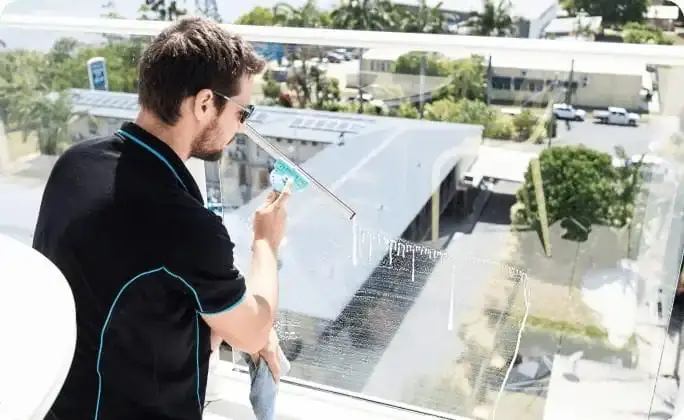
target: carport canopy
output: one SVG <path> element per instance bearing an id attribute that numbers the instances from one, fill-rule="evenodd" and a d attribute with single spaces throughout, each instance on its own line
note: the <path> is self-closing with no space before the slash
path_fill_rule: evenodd
<path id="1" fill-rule="evenodd" d="M 523 183 L 525 173 L 527 170 L 531 159 L 538 157 L 539 153 L 530 151 L 512 150 L 508 148 L 487 146 L 481 146 L 478 152 L 478 156 L 476 161 L 469 172 L 473 180 L 473 185 L 478 185 L 482 179 L 487 178 L 494 180 L 507 181 L 518 183 Z"/>

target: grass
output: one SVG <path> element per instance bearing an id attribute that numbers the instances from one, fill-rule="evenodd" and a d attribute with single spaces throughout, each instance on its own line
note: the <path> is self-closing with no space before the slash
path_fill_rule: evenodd
<path id="1" fill-rule="evenodd" d="M 592 325 L 583 325 L 570 322 L 563 320 L 551 319 L 533 315 L 528 315 L 526 327 L 544 331 L 557 332 L 562 332 L 563 334 L 576 335 L 594 339 L 607 339 L 608 335 L 602 328 Z M 522 316 L 517 315 L 513 317 L 519 325 L 522 320 Z"/>

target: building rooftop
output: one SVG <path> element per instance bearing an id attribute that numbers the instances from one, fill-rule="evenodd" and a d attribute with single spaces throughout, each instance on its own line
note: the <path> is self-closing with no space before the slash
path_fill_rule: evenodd
<path id="1" fill-rule="evenodd" d="M 529 52 L 524 55 L 523 61 L 519 52 L 502 52 L 492 55 L 492 65 L 494 69 L 503 68 L 526 70 L 537 70 L 553 72 L 569 72 L 574 57 L 563 53 L 563 49 L 559 49 L 559 54 L 551 59 L 550 54 Z M 574 69 L 576 73 L 621 75 L 643 75 L 646 70 L 647 62 L 643 59 L 630 59 L 608 57 L 603 58 L 593 57 L 585 57 L 575 58 Z M 386 50 L 380 49 L 372 49 L 363 55 L 365 60 L 395 60 L 400 56 L 409 52 L 408 50 L 390 49 Z M 456 60 L 468 57 L 471 53 L 466 53 L 462 50 L 443 50 L 442 54 L 450 59 Z M 548 42 L 558 42 L 556 41 L 544 41 Z"/>
<path id="2" fill-rule="evenodd" d="M 528 19 L 537 19 L 552 6 L 558 4 L 558 0 L 511 0 L 513 16 Z M 480 0 L 426 0 L 427 7 L 435 7 L 440 3 L 442 10 L 450 12 L 464 13 L 481 12 L 483 8 L 484 1 Z M 418 0 L 400 0 L 395 3 L 418 6 Z"/>
<path id="3" fill-rule="evenodd" d="M 676 20 L 679 16 L 680 11 L 678 7 L 673 5 L 653 5 L 648 7 L 646 15 L 646 19 L 655 19 Z"/>
<path id="4" fill-rule="evenodd" d="M 564 17 L 553 19 L 544 30 L 544 34 L 567 34 L 577 32 L 579 28 L 586 28 L 595 33 L 599 31 L 602 23 L 602 16 L 586 16 L 584 17 Z"/>
<path id="5" fill-rule="evenodd" d="M 322 150 L 304 163 L 303 168 L 357 211 L 356 226 L 312 188 L 292 197 L 289 205 L 288 237 L 295 237 L 296 241 L 288 241 L 280 251 L 282 265 L 281 269 L 280 308 L 324 319 L 335 319 L 380 262 L 387 250 L 385 239 L 398 239 L 431 196 L 433 175 L 441 182 L 458 161 L 463 160 L 465 165 L 473 161 L 481 140 L 481 127 L 477 126 L 377 117 L 376 130 L 348 139 L 342 146 L 332 145 Z M 226 215 L 226 224 L 235 242 L 243 245 L 249 242 L 251 230 L 249 221 L 256 208 L 262 203 L 268 192 L 264 192 L 246 205 Z M 249 247 L 238 245 L 236 256 L 239 267 L 249 267 Z M 353 233 L 355 229 L 373 234 L 357 234 L 358 243 L 364 243 L 364 250 L 358 250 L 356 262 L 352 257 Z M 444 156 L 444 164 L 438 169 L 433 165 Z"/>
<path id="6" fill-rule="evenodd" d="M 342 132 L 346 139 L 377 130 L 378 118 L 373 116 L 299 109 L 292 109 L 277 107 L 257 106 L 255 112 L 250 119 L 250 124 L 264 136 L 332 143 L 337 143 Z M 80 89 L 70 89 L 74 110 L 78 112 L 86 112 L 97 117 L 133 120 L 139 110 L 137 99 L 137 94 L 129 93 Z"/>

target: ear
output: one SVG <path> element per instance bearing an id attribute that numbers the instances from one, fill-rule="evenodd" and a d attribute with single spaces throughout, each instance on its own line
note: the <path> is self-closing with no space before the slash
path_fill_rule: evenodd
<path id="1" fill-rule="evenodd" d="M 213 92 L 208 89 L 202 89 L 195 97 L 193 111 L 197 120 L 202 121 L 206 119 L 211 116 L 213 99 Z"/>

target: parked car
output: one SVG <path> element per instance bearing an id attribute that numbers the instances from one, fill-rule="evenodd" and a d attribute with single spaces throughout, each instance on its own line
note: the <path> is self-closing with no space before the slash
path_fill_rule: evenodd
<path id="1" fill-rule="evenodd" d="M 640 116 L 638 114 L 629 112 L 624 108 L 614 107 L 610 107 L 605 111 L 593 111 L 593 117 L 595 122 L 614 125 L 620 125 L 637 126 L 640 120 Z"/>
<path id="2" fill-rule="evenodd" d="M 584 121 L 586 116 L 586 111 L 576 108 L 571 105 L 563 103 L 553 104 L 553 113 L 556 118 L 560 120 L 580 121 Z"/>

